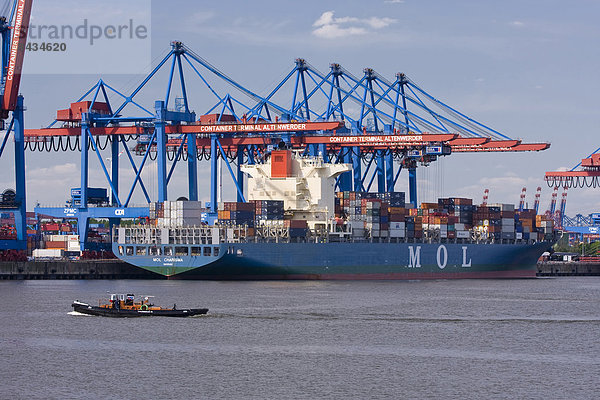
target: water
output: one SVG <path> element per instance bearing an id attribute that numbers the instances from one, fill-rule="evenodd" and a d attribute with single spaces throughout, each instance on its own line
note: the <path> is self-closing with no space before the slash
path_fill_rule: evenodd
<path id="1" fill-rule="evenodd" d="M 111 399 L 118 398 L 205 399 L 432 398 L 453 399 L 597 399 L 600 388 L 600 277 L 550 279 L 401 282 L 196 282 L 167 281 L 0 281 L 0 399 Z M 70 305 L 74 299 L 96 303 L 108 291 L 156 295 L 155 303 L 165 306 L 208 307 L 210 315 L 186 319 L 153 318 L 121 319 L 69 315 Z"/>

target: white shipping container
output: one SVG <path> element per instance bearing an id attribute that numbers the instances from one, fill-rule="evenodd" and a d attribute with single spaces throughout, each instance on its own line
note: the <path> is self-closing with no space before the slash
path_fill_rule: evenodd
<path id="1" fill-rule="evenodd" d="M 502 218 L 501 221 L 502 225 L 510 225 L 514 226 L 515 223 L 514 218 Z"/>
<path id="2" fill-rule="evenodd" d="M 465 230 L 457 230 L 456 233 L 456 238 L 461 239 L 469 239 L 470 237 L 470 232 Z"/>
<path id="3" fill-rule="evenodd" d="M 34 259 L 43 258 L 57 259 L 65 257 L 64 256 L 64 250 L 62 249 L 34 249 L 32 254 Z"/>
<path id="4" fill-rule="evenodd" d="M 403 229 L 390 229 L 389 234 L 391 238 L 405 238 L 406 236 L 406 231 Z"/>
<path id="5" fill-rule="evenodd" d="M 220 243 L 220 239 L 219 228 L 214 227 L 216 228 L 211 228 L 212 242 L 212 244 L 216 244 Z"/>
<path id="6" fill-rule="evenodd" d="M 523 234 L 521 232 L 517 232 L 516 235 L 516 239 L 519 240 L 523 239 Z"/>
<path id="7" fill-rule="evenodd" d="M 440 238 L 447 238 L 448 234 L 447 236 L 447 231 L 440 231 Z"/>
<path id="8" fill-rule="evenodd" d="M 70 242 L 67 248 L 67 251 L 81 251 L 81 250 L 79 242 L 73 244 L 71 243 Z"/>
<path id="9" fill-rule="evenodd" d="M 405 222 L 390 222 L 389 224 L 390 230 L 405 230 Z"/>
<path id="10" fill-rule="evenodd" d="M 49 235 L 49 241 L 59 242 L 63 242 L 67 241 L 68 238 L 67 235 L 63 235 L 53 234 L 54 235 Z"/>
<path id="11" fill-rule="evenodd" d="M 455 230 L 457 231 L 461 230 L 459 231 L 464 231 L 465 229 L 465 224 L 463 223 L 455 223 Z"/>

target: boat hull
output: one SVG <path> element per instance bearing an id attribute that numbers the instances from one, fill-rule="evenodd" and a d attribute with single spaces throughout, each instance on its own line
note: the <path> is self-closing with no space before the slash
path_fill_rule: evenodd
<path id="1" fill-rule="evenodd" d="M 98 307 L 76 302 L 71 305 L 75 311 L 83 314 L 108 317 L 119 318 L 148 317 L 153 316 L 176 317 L 187 317 L 206 314 L 209 309 L 190 309 L 174 310 L 170 309 L 158 310 L 135 310 L 119 309 Z"/>
<path id="2" fill-rule="evenodd" d="M 215 246 L 219 248 L 212 256 L 133 256 L 119 255 L 121 259 L 131 264 L 174 279 L 243 280 L 254 280 L 321 279 L 325 280 L 390 279 L 410 280 L 415 279 L 526 278 L 536 277 L 536 263 L 541 254 L 552 246 L 551 242 L 539 242 L 534 244 L 422 243 L 227 243 Z M 119 254 L 119 249 L 115 247 L 115 254 Z"/>

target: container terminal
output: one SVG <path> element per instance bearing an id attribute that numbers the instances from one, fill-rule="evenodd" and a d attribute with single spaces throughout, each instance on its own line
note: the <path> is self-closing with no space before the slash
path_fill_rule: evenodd
<path id="1" fill-rule="evenodd" d="M 0 152 L 9 151 L 8 138 L 14 143 L 15 186 L 4 191 L 1 198 L 0 259 L 17 264 L 33 259 L 45 262 L 52 260 L 99 260 L 112 257 L 118 226 L 159 224 L 156 214 L 173 202 L 167 193 L 177 163 L 187 163 L 187 199 L 211 223 L 227 224 L 254 206 L 254 224 L 261 219 L 256 203 L 246 200 L 259 189 L 249 187 L 251 170 L 258 168 L 282 146 L 301 155 L 320 159 L 325 164 L 347 168 L 336 177 L 331 193 L 335 193 L 332 218 L 324 228 L 334 234 L 337 228 L 351 230 L 337 236 L 357 236 L 370 241 L 418 239 L 421 234 L 426 240 L 483 240 L 538 240 L 556 229 L 564 230 L 564 213 L 552 209 L 542 215 L 521 206 L 475 204 L 459 197 L 429 203 L 417 201 L 417 171 L 455 153 L 496 152 L 537 152 L 549 148 L 549 143 L 529 143 L 510 137 L 440 101 L 402 72 L 386 78 L 370 67 L 357 76 L 335 62 L 323 73 L 301 58 L 296 59 L 290 72 L 265 96 L 236 81 L 181 42 L 173 41 L 167 54 L 133 91 L 121 92 L 101 78 L 79 98 L 64 102 L 71 105 L 58 111 L 53 122 L 43 129 L 25 129 L 25 99 L 18 95 L 26 43 L 32 0 L 15 0 L 0 27 L 3 49 L 1 127 L 5 132 Z M 26 212 L 25 151 L 34 152 L 77 152 L 81 153 L 80 176 L 63 208 L 37 206 L 32 213 Z M 599 172 L 595 153 L 581 163 L 583 170 L 564 175 L 547 173 L 546 181 L 555 187 L 578 187 L 588 178 L 594 186 Z M 193 94 L 214 99 L 213 106 L 196 115 L 186 89 L 191 79 L 204 85 L 204 92 Z M 166 95 L 148 107 L 143 89 L 156 83 L 159 70 L 167 69 Z M 287 207 L 282 220 L 289 236 L 309 230 L 304 237 L 319 236 L 320 227 L 294 225 L 293 207 Z M 204 161 L 211 179 L 209 202 L 199 203 L 198 171 Z M 405 207 L 390 206 L 398 178 L 407 174 L 409 187 Z M 157 198 L 151 198 L 141 175 L 151 159 L 156 161 Z M 225 175 L 237 192 L 237 202 L 226 202 L 218 198 L 220 174 Z M 89 182 L 90 158 L 96 157 L 106 181 Z M 129 188 L 119 184 L 121 163 L 129 166 L 135 178 Z M 145 198 L 145 206 L 133 206 L 134 193 Z M 245 226 L 255 238 L 258 226 L 252 227 L 248 216 Z M 226 89 L 218 89 L 209 82 L 218 81 Z M 470 211 L 474 214 L 473 221 L 463 222 Z M 111 104 L 109 94 L 123 101 Z"/>

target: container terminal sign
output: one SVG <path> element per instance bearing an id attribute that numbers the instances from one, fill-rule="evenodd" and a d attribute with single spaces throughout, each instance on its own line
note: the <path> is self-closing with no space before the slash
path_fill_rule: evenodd
<path id="1" fill-rule="evenodd" d="M 328 143 L 337 144 L 344 146 L 365 145 L 378 146 L 401 145 L 421 145 L 425 142 L 445 142 L 454 139 L 457 135 L 449 134 L 429 134 L 425 135 L 368 135 L 346 136 L 330 136 Z"/>
<path id="2" fill-rule="evenodd" d="M 275 132 L 298 131 L 302 131 L 307 130 L 307 124 L 303 123 L 276 123 L 272 124 L 231 124 L 209 125 L 199 125 L 194 128 L 201 133 L 225 133 L 248 132 Z"/>

